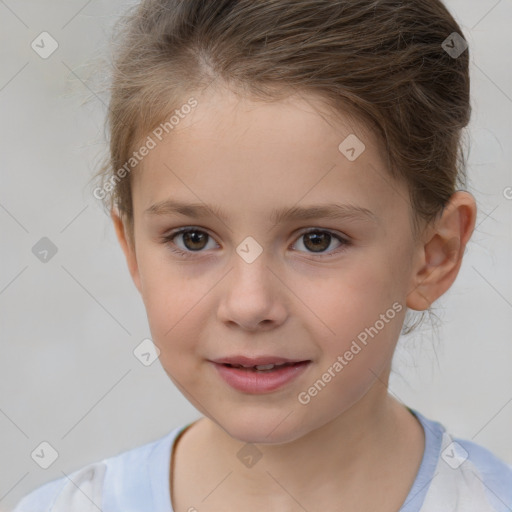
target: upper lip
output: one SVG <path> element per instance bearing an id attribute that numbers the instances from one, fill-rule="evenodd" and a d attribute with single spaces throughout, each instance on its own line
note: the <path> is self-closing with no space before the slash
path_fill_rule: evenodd
<path id="1" fill-rule="evenodd" d="M 211 361 L 211 362 L 222 364 L 226 364 L 248 366 L 252 366 L 273 364 L 277 365 L 287 363 L 296 363 L 306 361 L 310 361 L 305 359 L 291 359 L 270 355 L 266 355 L 255 357 L 249 357 L 241 355 L 234 355 L 236 356 L 231 356 L 219 358 Z"/>

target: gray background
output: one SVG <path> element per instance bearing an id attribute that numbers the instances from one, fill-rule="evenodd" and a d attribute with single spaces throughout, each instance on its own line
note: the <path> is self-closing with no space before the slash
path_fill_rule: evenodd
<path id="1" fill-rule="evenodd" d="M 146 368 L 133 355 L 134 348 L 150 334 L 142 301 L 132 282 L 109 220 L 92 194 L 89 181 L 105 151 L 103 125 L 106 108 L 94 64 L 104 55 L 113 21 L 130 3 L 117 0 L 61 1 L 0 0 L 0 122 L 1 158 L 0 219 L 2 230 L 0 281 L 1 354 L 0 439 L 0 510 L 7 510 L 33 488 L 92 462 L 160 437 L 173 428 L 198 417 L 198 412 L 181 396 L 157 362 Z M 443 325 L 432 333 L 429 325 L 400 341 L 389 389 L 403 402 L 443 424 L 457 436 L 474 440 L 512 464 L 512 343 L 510 334 L 512 326 L 512 202 L 511 163 L 512 66 L 510 62 L 512 7 L 510 0 L 451 0 L 446 3 L 464 31 L 472 52 L 471 67 L 473 116 L 470 127 L 469 191 L 475 195 L 479 209 L 476 230 L 469 244 L 457 282 L 434 306 Z M 48 31 L 60 46 L 48 59 L 39 58 L 30 44 L 42 31 Z M 44 440 L 56 448 L 59 458 L 45 471 L 29 455 Z M 48 237 L 59 250 L 47 263 L 42 263 L 31 250 L 42 237 Z"/>

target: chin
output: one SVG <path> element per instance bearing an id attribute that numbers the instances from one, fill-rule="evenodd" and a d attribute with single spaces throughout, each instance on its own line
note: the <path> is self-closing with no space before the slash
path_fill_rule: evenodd
<path id="1" fill-rule="evenodd" d="M 219 425 L 230 437 L 244 443 L 259 444 L 282 444 L 294 441 L 307 433 L 303 425 L 297 425 L 292 419 L 293 413 L 285 420 L 286 416 L 281 413 L 276 415 L 269 414 L 265 416 L 260 412 L 255 412 L 254 416 L 242 413 L 237 417 L 224 418 Z"/>

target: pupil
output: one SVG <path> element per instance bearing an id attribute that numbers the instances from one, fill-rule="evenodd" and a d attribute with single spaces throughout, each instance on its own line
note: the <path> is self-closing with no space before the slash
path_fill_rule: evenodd
<path id="1" fill-rule="evenodd" d="M 306 237 L 305 246 L 312 250 L 317 252 L 321 252 L 321 250 L 325 250 L 329 245 L 331 236 L 330 234 L 325 232 L 323 233 L 315 232 L 311 232 L 313 233 L 308 233 L 304 236 Z M 308 247 L 308 242 L 313 242 L 313 248 Z"/>
<path id="2" fill-rule="evenodd" d="M 205 245 L 204 241 L 208 235 L 206 233 L 202 233 L 195 231 L 190 231 L 184 234 L 184 242 L 188 249 L 193 250 L 197 250 L 202 249 Z M 199 247 L 194 246 L 199 242 Z M 203 242 L 201 245 L 201 241 Z"/>

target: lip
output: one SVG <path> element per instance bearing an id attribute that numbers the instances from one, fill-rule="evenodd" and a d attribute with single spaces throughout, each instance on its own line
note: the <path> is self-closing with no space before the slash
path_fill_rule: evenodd
<path id="1" fill-rule="evenodd" d="M 304 359 L 291 359 L 270 355 L 264 355 L 256 357 L 249 357 L 242 355 L 236 355 L 216 359 L 211 361 L 214 363 L 221 364 L 227 364 L 247 366 L 251 366 L 271 364 L 297 363 L 307 361 L 309 360 Z"/>
<path id="2" fill-rule="evenodd" d="M 245 363 L 236 362 L 230 363 L 224 359 L 219 362 L 211 361 L 220 376 L 228 385 L 236 390 L 246 393 L 253 394 L 261 394 L 270 393 L 279 389 L 290 383 L 304 373 L 312 362 L 311 360 L 295 361 L 285 360 L 274 357 L 270 358 L 266 357 L 258 358 L 238 358 L 231 358 L 232 361 L 245 361 Z M 294 364 L 271 370 L 263 371 L 259 371 L 247 368 L 240 368 L 230 367 L 225 364 L 243 364 L 250 365 L 276 364 L 288 363 L 286 362 L 294 363 Z"/>

